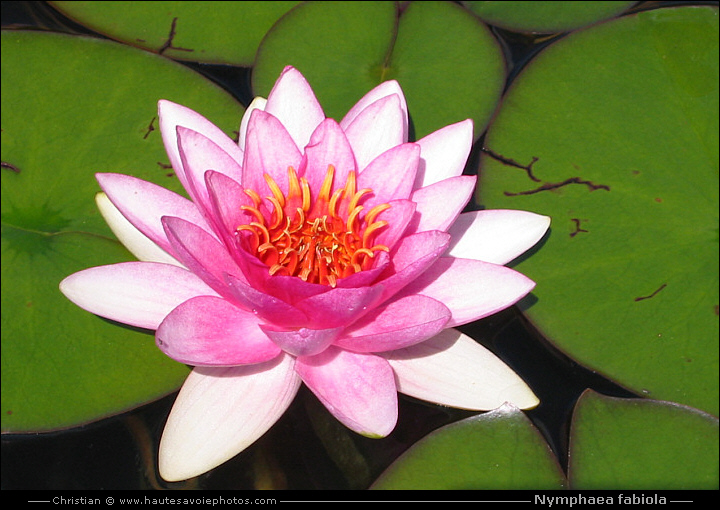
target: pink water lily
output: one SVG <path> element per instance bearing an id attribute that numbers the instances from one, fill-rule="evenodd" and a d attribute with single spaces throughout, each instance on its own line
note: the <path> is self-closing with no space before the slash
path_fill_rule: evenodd
<path id="1" fill-rule="evenodd" d="M 325 115 L 309 84 L 295 68 L 285 68 L 266 100 L 258 97 L 243 116 L 238 144 L 196 112 L 165 100 L 159 103 L 160 129 L 171 163 L 190 199 L 148 182 L 120 174 L 97 174 L 102 191 L 97 198 L 99 208 L 116 235 L 140 261 L 91 268 L 69 276 L 61 284 L 61 291 L 76 304 L 100 316 L 156 332 L 156 345 L 171 358 L 194 367 L 181 389 L 164 430 L 159 453 L 159 470 L 167 481 L 197 476 L 228 460 L 257 440 L 281 417 L 303 382 L 336 418 L 352 430 L 370 437 L 387 436 L 397 423 L 397 391 L 434 403 L 475 410 L 490 410 L 508 401 L 521 408 L 537 406 L 537 398 L 518 376 L 490 352 L 454 328 L 511 306 L 533 289 L 533 281 L 504 265 L 523 253 L 546 233 L 549 218 L 523 211 L 489 210 L 461 213 L 475 187 L 476 177 L 461 175 L 474 138 L 470 120 L 444 127 L 414 143 L 408 143 L 408 117 L 404 96 L 396 81 L 384 82 L 364 96 L 339 123 Z"/>

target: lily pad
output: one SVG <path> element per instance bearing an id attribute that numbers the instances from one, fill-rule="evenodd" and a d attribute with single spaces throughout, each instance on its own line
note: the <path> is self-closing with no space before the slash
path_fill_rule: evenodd
<path id="1" fill-rule="evenodd" d="M 213 1 L 208 2 L 156 1 L 129 2 L 77 1 L 49 2 L 65 15 L 83 25 L 112 39 L 175 59 L 207 63 L 250 66 L 254 60 L 257 48 L 264 35 L 278 18 L 300 2 L 294 1 L 251 1 L 235 2 Z"/>
<path id="2" fill-rule="evenodd" d="M 187 368 L 159 353 L 150 334 L 105 321 L 78 308 L 59 293 L 58 284 L 65 276 L 88 267 L 130 260 L 131 256 L 114 238 L 95 207 L 94 196 L 99 189 L 94 172 L 116 172 L 132 174 L 178 191 L 182 189 L 168 164 L 158 128 L 157 101 L 163 97 L 197 109 L 232 134 L 244 110 L 223 90 L 186 68 L 162 57 L 107 41 L 49 33 L 7 31 L 2 36 L 2 431 L 15 433 L 66 428 L 122 411 L 174 391 L 187 374 Z"/>
<path id="3" fill-rule="evenodd" d="M 486 137 L 477 198 L 484 207 L 522 209 L 552 216 L 551 234 L 537 251 L 515 266 L 538 283 L 532 297 L 523 303 L 525 314 L 547 338 L 574 359 L 641 395 L 681 403 L 718 415 L 718 9 L 709 7 L 677 7 L 641 12 L 570 34 L 542 51 L 515 79 Z"/>
<path id="4" fill-rule="evenodd" d="M 409 2 L 400 14 L 396 2 L 306 2 L 291 11 L 279 20 L 268 33 L 259 48 L 253 75 L 253 89 L 257 95 L 267 96 L 276 78 L 285 65 L 293 65 L 303 73 L 313 87 L 328 116 L 339 119 L 366 92 L 383 81 L 396 78 L 405 92 L 416 140 L 448 124 L 471 118 L 475 121 L 475 136 L 483 132 L 495 109 L 504 85 L 505 64 L 501 49 L 489 30 L 468 11 L 451 2 Z"/>
<path id="5" fill-rule="evenodd" d="M 487 23 L 513 31 L 545 33 L 564 32 L 586 26 L 618 15 L 633 6 L 636 2 L 606 1 L 539 1 L 471 1 L 463 2 L 469 9 Z"/>
<path id="6" fill-rule="evenodd" d="M 574 412 L 570 437 L 569 476 L 571 489 L 622 489 L 626 490 L 681 489 L 717 489 L 719 480 L 718 466 L 719 430 L 717 419 L 700 411 L 673 403 L 639 399 L 623 399 L 607 397 L 588 391 L 580 399 Z"/>
<path id="7" fill-rule="evenodd" d="M 371 488 L 381 490 L 465 490 L 488 489 L 560 489 L 566 486 L 566 480 L 552 452 L 540 433 L 523 413 L 512 405 L 506 404 L 494 411 L 468 418 L 440 428 L 416 443 L 390 466 L 378 479 Z"/>

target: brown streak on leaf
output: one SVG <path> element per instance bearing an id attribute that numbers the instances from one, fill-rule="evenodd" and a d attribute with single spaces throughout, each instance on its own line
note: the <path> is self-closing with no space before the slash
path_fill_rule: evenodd
<path id="1" fill-rule="evenodd" d="M 601 184 L 596 184 L 590 181 L 581 179 L 580 177 L 572 177 L 558 183 L 545 183 L 539 187 L 534 189 L 518 192 L 511 192 L 505 191 L 504 194 L 508 196 L 530 195 L 544 191 L 553 190 L 572 184 L 580 184 L 585 185 L 592 191 L 600 189 L 608 191 L 611 190 L 609 186 Z"/>
<path id="2" fill-rule="evenodd" d="M 532 167 L 536 161 L 537 162 L 539 158 L 533 157 L 531 162 L 527 165 L 523 165 L 519 163 L 512 159 L 505 157 L 494 152 L 489 149 L 483 147 L 481 151 L 489 155 L 489 156 L 505 165 L 525 170 L 528 176 L 532 181 L 537 182 L 541 182 L 541 180 L 534 175 L 532 171 Z"/>
<path id="3" fill-rule="evenodd" d="M 652 298 L 665 288 L 668 284 L 664 283 L 658 288 L 654 292 L 647 296 L 636 297 L 634 300 L 636 302 L 642 301 L 643 300 Z"/>
<path id="4" fill-rule="evenodd" d="M 582 221 L 578 218 L 571 218 L 571 221 L 573 221 L 575 225 L 575 231 L 574 231 L 570 233 L 570 237 L 574 237 L 576 235 L 581 232 L 585 232 L 586 233 L 590 231 L 581 228 L 580 225 Z"/>

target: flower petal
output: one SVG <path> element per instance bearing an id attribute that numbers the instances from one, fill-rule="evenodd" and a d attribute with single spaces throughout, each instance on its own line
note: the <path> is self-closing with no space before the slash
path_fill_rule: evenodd
<path id="1" fill-rule="evenodd" d="M 466 164 L 473 142 L 473 122 L 469 119 L 442 128 L 417 141 L 421 148 L 421 158 L 417 174 L 415 189 L 420 188 L 448 178 L 461 175 Z"/>
<path id="2" fill-rule="evenodd" d="M 446 231 L 459 215 L 469 200 L 475 188 L 476 176 L 458 176 L 443 180 L 415 191 L 411 194 L 411 200 L 417 204 L 417 213 L 410 225 L 409 232 L 432 230 Z"/>
<path id="3" fill-rule="evenodd" d="M 239 131 L 238 143 L 240 148 L 244 151 L 245 149 L 245 142 L 247 131 L 247 127 L 253 110 L 259 109 L 264 111 L 266 109 L 267 99 L 258 96 L 253 99 L 243 115 Z"/>
<path id="4" fill-rule="evenodd" d="M 242 307 L 246 309 L 271 323 L 285 327 L 301 327 L 308 324 L 308 320 L 305 314 L 297 308 L 285 302 L 280 299 L 260 291 L 249 285 L 242 279 L 229 274 L 226 277 L 226 282 L 235 302 L 239 303 Z"/>
<path id="5" fill-rule="evenodd" d="M 332 346 L 315 356 L 297 358 L 296 370 L 306 384 L 333 415 L 346 426 L 363 435 L 371 437 L 383 437 L 389 434 L 396 425 L 398 413 L 396 388 L 393 373 L 387 361 L 379 356 L 349 352 Z"/>
<path id="6" fill-rule="evenodd" d="M 401 291 L 403 295 L 420 294 L 434 298 L 446 305 L 452 312 L 452 319 L 448 322 L 448 327 L 464 324 L 488 316 L 511 306 L 531 291 L 535 285 L 533 281 L 520 273 L 504 266 L 474 260 L 443 257 Z"/>
<path id="7" fill-rule="evenodd" d="M 223 244 L 199 227 L 182 219 L 171 217 L 164 217 L 163 222 L 170 242 L 174 251 L 186 267 L 222 296 L 227 297 L 233 295 L 227 288 L 224 275 L 231 274 L 242 278 L 242 272 Z"/>
<path id="8" fill-rule="evenodd" d="M 475 259 L 504 265 L 516 258 L 537 243 L 546 233 L 551 221 L 549 217 L 536 214 L 531 212 L 511 210 L 483 210 L 461 214 L 449 230 L 452 238 L 448 253 L 454 257 Z"/>
<path id="9" fill-rule="evenodd" d="M 226 368 L 198 367 L 191 372 L 180 391 L 165 426 L 159 448 L 159 473 L 166 481 L 179 481 L 197 476 L 212 469 L 240 453 L 268 431 L 287 409 L 297 393 L 301 380 L 293 370 L 294 358 L 282 354 L 277 358 L 262 364 Z"/>
<path id="10" fill-rule="evenodd" d="M 242 186 L 256 192 L 261 196 L 271 196 L 271 191 L 263 175 L 268 174 L 277 184 L 285 195 L 288 191 L 288 167 L 292 166 L 297 171 L 302 160 L 302 155 L 292 138 L 281 122 L 274 116 L 261 110 L 257 109 L 252 112 L 247 130 L 245 153 L 245 158 L 242 165 L 243 175 L 241 182 Z"/>
<path id="11" fill-rule="evenodd" d="M 205 178 L 205 173 L 210 170 L 224 174 L 237 182 L 241 182 L 242 176 L 242 168 L 232 157 L 211 140 L 198 132 L 178 126 L 178 146 L 185 176 L 185 188 L 197 206 L 199 206 L 210 224 L 212 221 L 212 213 Z"/>
<path id="12" fill-rule="evenodd" d="M 183 267 L 181 263 L 146 236 L 128 221 L 112 203 L 104 192 L 100 192 L 96 194 L 96 203 L 101 214 L 119 241 L 134 255 L 141 261 L 166 263 Z"/>
<path id="13" fill-rule="evenodd" d="M 236 307 L 224 299 L 210 296 L 199 296 L 184 302 L 174 309 L 162 322 L 156 332 L 156 344 L 165 354 L 179 362 L 194 365 L 228 366 L 260 363 L 271 360 L 281 353 L 281 349 L 260 330 L 258 317 Z"/>
<path id="14" fill-rule="evenodd" d="M 344 133 L 335 120 L 326 118 L 317 128 L 314 132 L 307 147 L 305 147 L 305 155 L 302 173 L 307 180 L 311 190 L 320 190 L 326 177 L 329 165 L 334 165 L 334 176 L 333 185 L 330 191 L 330 195 L 338 189 L 342 189 L 345 185 L 349 172 L 357 170 L 353 151 Z"/>
<path id="15" fill-rule="evenodd" d="M 181 303 L 195 296 L 216 296 L 215 292 L 191 272 L 173 265 L 149 262 L 129 262 L 91 268 L 72 274 L 60 282 L 60 289 L 73 303 L 90 312 L 106 318 L 137 327 L 155 330 L 169 313 Z"/>
<path id="16" fill-rule="evenodd" d="M 414 181 L 420 154 L 420 149 L 416 144 L 408 143 L 393 148 L 383 153 L 372 161 L 358 176 L 357 185 L 358 189 L 368 188 L 372 189 L 373 194 L 363 201 L 362 205 L 368 210 L 377 205 L 386 203 L 392 200 L 409 198 Z"/>
<path id="17" fill-rule="evenodd" d="M 158 246 L 172 255 L 174 253 L 166 237 L 161 220 L 162 216 L 175 216 L 196 224 L 209 231 L 211 230 L 195 205 L 189 200 L 171 191 L 149 182 L 129 176 L 120 174 L 101 173 L 95 175 L 98 182 L 113 204 L 129 222 Z"/>
<path id="18" fill-rule="evenodd" d="M 297 308 L 304 312 L 310 319 L 309 327 L 316 329 L 326 329 L 347 326 L 363 315 L 377 303 L 383 289 L 381 284 L 373 287 L 343 288 L 339 287 L 333 288 L 324 293 L 312 296 L 296 303 Z"/>
<path id="19" fill-rule="evenodd" d="M 405 135 L 401 143 L 407 142 L 407 104 L 402 89 L 396 80 L 388 80 L 376 86 L 361 98 L 348 112 L 344 117 L 340 124 L 343 129 L 347 129 L 350 124 L 367 108 L 379 100 L 389 96 L 397 96 L 400 102 L 400 106 L 405 120 L 404 127 L 404 131 Z"/>
<path id="20" fill-rule="evenodd" d="M 330 346 L 344 328 L 340 327 L 331 329 L 317 330 L 306 328 L 299 328 L 291 330 L 281 330 L 272 326 L 260 325 L 260 327 L 265 333 L 269 337 L 286 352 L 295 356 L 311 356 L 320 353 Z"/>
<path id="21" fill-rule="evenodd" d="M 313 131 L 325 118 L 325 114 L 312 89 L 302 74 L 295 68 L 287 66 L 282 72 L 268 96 L 265 110 L 281 121 L 294 141 L 297 147 L 302 148 L 306 146 Z"/>
<path id="22" fill-rule="evenodd" d="M 219 128 L 200 114 L 184 106 L 166 100 L 162 100 L 158 102 L 159 123 L 164 145 L 172 166 L 181 182 L 187 189 L 183 168 L 180 157 L 177 138 L 177 127 L 182 126 L 193 130 L 203 135 L 219 146 L 222 150 L 229 154 L 240 166 L 243 161 L 243 150 Z"/>
<path id="23" fill-rule="evenodd" d="M 359 169 L 364 169 L 371 161 L 384 152 L 407 141 L 407 115 L 400 98 L 396 93 L 379 99 L 365 108 L 349 123 L 344 124 L 347 137 L 353 148 Z"/>
<path id="24" fill-rule="evenodd" d="M 451 317 L 450 311 L 441 303 L 433 299 L 418 295 L 412 295 L 393 301 L 372 311 L 355 323 L 347 332 L 335 342 L 336 346 L 355 352 L 380 352 L 398 349 L 421 342 L 439 333 Z"/>
<path id="25" fill-rule="evenodd" d="M 380 354 L 390 362 L 397 378 L 398 391 L 423 400 L 453 407 L 474 410 L 490 410 L 508 402 L 522 409 L 533 408 L 539 403 L 538 399 L 520 377 L 495 355 L 471 338 L 453 329 L 447 329 L 432 339 L 407 348 Z"/>

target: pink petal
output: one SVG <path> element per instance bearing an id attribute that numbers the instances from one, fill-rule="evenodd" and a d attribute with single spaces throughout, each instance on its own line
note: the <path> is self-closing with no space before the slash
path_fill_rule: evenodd
<path id="1" fill-rule="evenodd" d="M 333 186 L 330 191 L 330 196 L 335 190 L 344 188 L 349 172 L 357 170 L 353 151 L 344 133 L 335 120 L 326 118 L 315 130 L 305 151 L 303 175 L 308 181 L 311 190 L 316 192 L 320 190 L 327 173 L 330 164 L 335 168 Z M 317 198 L 316 194 L 313 199 Z"/>
<path id="2" fill-rule="evenodd" d="M 302 155 L 292 138 L 281 122 L 272 115 L 261 110 L 254 110 L 251 115 L 247 130 L 245 153 L 245 158 L 242 165 L 243 171 L 242 186 L 256 192 L 262 197 L 271 196 L 271 192 L 263 175 L 268 174 L 278 185 L 284 194 L 288 193 L 288 167 L 299 168 L 302 159 Z"/>
<path id="3" fill-rule="evenodd" d="M 187 184 L 185 180 L 178 147 L 177 134 L 177 127 L 181 126 L 202 134 L 216 144 L 227 153 L 240 165 L 243 161 L 243 150 L 219 128 L 198 113 L 186 107 L 164 100 L 158 102 L 159 123 L 165 148 L 176 174 L 184 186 Z"/>
<path id="4" fill-rule="evenodd" d="M 212 222 L 211 209 L 205 179 L 205 173 L 210 170 L 221 173 L 238 182 L 242 179 L 242 168 L 230 155 L 209 139 L 200 133 L 178 126 L 178 144 L 182 163 L 185 174 L 185 187 L 195 203 L 200 206 L 205 213 L 209 223 Z"/>
<path id="5" fill-rule="evenodd" d="M 206 296 L 199 296 L 186 301 L 173 310 L 162 322 L 156 332 L 156 344 L 165 354 L 179 362 L 194 365 L 230 366 L 260 363 L 271 360 L 280 354 L 281 350 L 260 330 L 258 317 L 238 308 L 221 298 Z"/>
<path id="6" fill-rule="evenodd" d="M 207 472 L 238 454 L 267 432 L 288 408 L 297 392 L 301 381 L 293 369 L 294 359 L 286 354 L 264 364 L 224 368 L 198 367 L 191 372 L 180 391 L 165 426 L 160 444 L 158 461 L 160 474 L 166 481 L 178 481 L 194 477 Z"/>
<path id="7" fill-rule="evenodd" d="M 273 326 L 261 325 L 260 327 L 268 337 L 286 352 L 295 356 L 311 356 L 319 353 L 323 351 L 332 344 L 342 330 L 342 327 L 330 329 L 319 330 L 315 330 L 307 328 L 299 328 L 291 330 L 281 330 Z"/>
<path id="8" fill-rule="evenodd" d="M 169 313 L 184 301 L 196 296 L 213 296 L 217 294 L 196 276 L 190 272 L 177 266 L 150 262 L 129 262 L 91 268 L 70 275 L 60 283 L 60 289 L 71 301 L 87 311 L 106 318 L 137 327 L 155 330 Z"/>
<path id="9" fill-rule="evenodd" d="M 420 294 L 436 299 L 446 305 L 452 312 L 452 317 L 447 327 L 461 325 L 491 315 L 512 305 L 530 292 L 535 286 L 534 282 L 522 274 L 507 267 L 475 260 L 445 257 L 439 259 L 436 263 L 401 291 L 403 295 Z"/>
<path id="10" fill-rule="evenodd" d="M 212 171 L 207 171 L 205 176 L 212 212 L 217 228 L 221 237 L 228 249 L 235 249 L 237 245 L 236 228 L 241 225 L 245 225 L 257 220 L 253 215 L 245 211 L 242 207 L 254 207 L 254 202 L 237 182 L 223 174 Z"/>
<path id="11" fill-rule="evenodd" d="M 391 251 L 406 232 L 408 226 L 415 216 L 416 204 L 410 200 L 392 200 L 388 202 L 391 207 L 378 215 L 375 221 L 387 221 L 388 225 L 380 231 L 375 239 L 375 244 L 387 246 Z"/>
<path id="12" fill-rule="evenodd" d="M 453 237 L 449 250 L 449 254 L 455 257 L 468 258 L 504 265 L 516 258 L 537 243 L 546 233 L 551 221 L 549 217 L 525 211 L 507 210 L 483 210 L 461 214 L 448 231 Z"/>
<path id="13" fill-rule="evenodd" d="M 297 147 L 302 148 L 306 146 L 313 131 L 325 118 L 324 112 L 311 87 L 301 73 L 295 68 L 287 66 L 282 72 L 268 96 L 265 111 L 275 116 L 285 127 L 294 141 Z"/>
<path id="14" fill-rule="evenodd" d="M 173 251 L 166 237 L 161 220 L 162 216 L 175 216 L 195 224 L 199 225 L 209 231 L 210 229 L 195 205 L 187 199 L 162 187 L 130 176 L 118 174 L 95 174 L 98 182 L 111 201 L 130 223 L 162 249 L 173 255 Z"/>
<path id="15" fill-rule="evenodd" d="M 420 154 L 419 146 L 411 143 L 407 143 L 393 148 L 385 152 L 372 161 L 358 176 L 357 185 L 358 189 L 369 188 L 373 190 L 373 194 L 361 203 L 368 209 L 380 204 L 386 203 L 392 200 L 409 198 L 414 181 Z"/>
<path id="16" fill-rule="evenodd" d="M 415 232 L 429 230 L 437 230 L 446 231 L 459 215 L 469 200 L 475 188 L 476 176 L 458 176 L 443 180 L 415 191 L 411 194 L 411 200 L 417 204 L 417 214 L 410 226 L 410 232 Z"/>
<path id="17" fill-rule="evenodd" d="M 333 288 L 324 293 L 310 297 L 296 303 L 297 307 L 309 317 L 310 321 L 307 326 L 316 329 L 326 329 L 347 326 L 364 314 L 377 303 L 382 291 L 381 285 L 373 287 L 345 288 L 338 287 Z"/>
<path id="18" fill-rule="evenodd" d="M 394 94 L 380 99 L 369 105 L 364 109 L 349 123 L 344 123 L 346 133 L 356 157 L 358 168 L 363 169 L 373 160 L 384 152 L 407 141 L 407 115 L 404 109 L 399 96 Z"/>
<path id="19" fill-rule="evenodd" d="M 373 355 L 354 353 L 331 347 L 320 354 L 309 357 L 301 357 L 297 359 L 296 370 L 305 383 L 332 414 L 345 425 L 358 433 L 371 437 L 384 437 L 392 431 L 397 421 L 397 397 L 394 376 L 387 361 L 380 357 Z"/>
<path id="20" fill-rule="evenodd" d="M 227 275 L 226 280 L 228 284 L 228 288 L 232 294 L 233 300 L 246 309 L 273 324 L 285 327 L 303 327 L 308 324 L 308 320 L 305 314 L 297 308 L 275 297 L 261 291 L 249 285 L 242 279 L 232 275 Z"/>
<path id="21" fill-rule="evenodd" d="M 432 339 L 404 349 L 383 353 L 382 356 L 388 360 L 397 377 L 398 391 L 416 398 L 446 406 L 474 410 L 490 410 L 508 402 L 522 409 L 534 408 L 539 402 L 537 398 L 520 377 L 492 353 L 471 338 L 453 329 L 447 329 Z"/>
<path id="22" fill-rule="evenodd" d="M 221 295 L 227 297 L 231 295 L 225 281 L 225 275 L 230 274 L 242 277 L 242 272 L 223 244 L 218 241 L 202 229 L 193 224 L 181 219 L 172 217 L 164 217 L 163 222 L 170 242 L 174 251 L 185 266 Z"/>
<path id="23" fill-rule="evenodd" d="M 421 147 L 421 158 L 416 179 L 416 188 L 424 187 L 448 178 L 461 175 L 466 164 L 473 142 L 473 123 L 470 119 L 444 127 L 428 135 L 417 142 Z"/>
<path id="24" fill-rule="evenodd" d="M 407 107 L 404 95 L 402 89 L 396 80 L 389 80 L 383 82 L 372 89 L 353 106 L 344 117 L 340 123 L 342 128 L 346 129 L 364 110 L 377 101 L 386 97 L 395 95 L 398 99 L 405 119 L 404 129 L 405 133 L 402 143 L 407 142 Z"/>
<path id="25" fill-rule="evenodd" d="M 356 352 L 380 352 L 398 349 L 421 342 L 440 332 L 451 317 L 450 311 L 441 303 L 433 299 L 418 295 L 413 295 L 396 300 L 375 309 L 357 322 L 342 336 L 334 343 L 339 347 Z"/>
<path id="26" fill-rule="evenodd" d="M 129 222 L 112 203 L 104 192 L 100 192 L 96 194 L 96 203 L 101 214 L 119 241 L 139 260 L 149 262 L 158 262 L 177 265 L 183 267 L 181 263 L 166 251 L 161 248 Z"/>
<path id="27" fill-rule="evenodd" d="M 403 238 L 393 252 L 390 266 L 380 283 L 383 287 L 381 302 L 386 300 L 415 279 L 433 265 L 446 250 L 449 240 L 449 234 L 437 231 L 426 231 Z"/>

